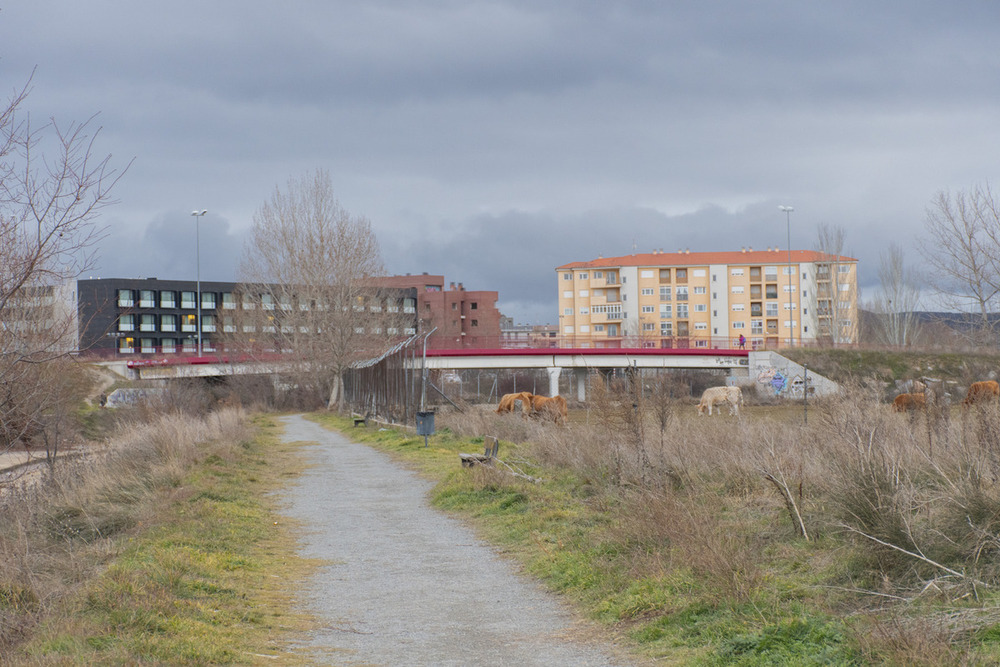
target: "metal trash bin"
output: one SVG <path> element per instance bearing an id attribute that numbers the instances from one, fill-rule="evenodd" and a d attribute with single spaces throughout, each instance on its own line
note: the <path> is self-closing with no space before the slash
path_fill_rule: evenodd
<path id="1" fill-rule="evenodd" d="M 434 420 L 435 412 L 431 411 L 418 411 L 416 414 L 416 424 L 417 434 L 423 436 L 433 435 L 435 431 L 435 427 Z"/>
<path id="2" fill-rule="evenodd" d="M 435 430 L 434 421 L 435 412 L 431 411 L 418 411 L 416 414 L 416 430 L 418 436 L 423 436 L 425 440 L 425 447 L 428 447 L 428 436 L 433 435 Z"/>

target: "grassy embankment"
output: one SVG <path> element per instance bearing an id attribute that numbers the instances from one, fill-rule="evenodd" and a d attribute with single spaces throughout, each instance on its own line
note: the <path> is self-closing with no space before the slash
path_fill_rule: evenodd
<path id="1" fill-rule="evenodd" d="M 875 396 L 855 387 L 846 398 L 812 403 L 808 425 L 801 424 L 801 412 L 778 406 L 748 406 L 745 418 L 696 418 L 689 403 L 646 398 L 636 411 L 624 387 L 593 399 L 587 423 L 558 428 L 472 408 L 463 414 L 438 414 L 436 434 L 425 449 L 422 438 L 395 430 L 353 429 L 347 421 L 323 415 L 317 419 L 390 452 L 437 481 L 433 502 L 472 520 L 483 536 L 520 561 L 525 569 L 571 600 L 587 615 L 629 639 L 640 653 L 669 664 L 994 664 L 1000 660 L 1000 539 L 1000 490 L 997 485 L 1000 416 L 994 410 L 911 418 L 891 413 Z M 509 466 L 462 468 L 456 453 L 481 448 L 483 434 L 501 437 L 501 459 Z M 511 474 L 513 470 L 542 480 L 536 483 Z"/>
<path id="2" fill-rule="evenodd" d="M 311 621 L 291 611 L 294 589 L 287 582 L 305 578 L 313 565 L 295 557 L 294 527 L 278 521 L 269 493 L 284 484 L 300 465 L 290 449 L 269 435 L 266 420 L 258 420 L 255 428 L 242 413 L 227 411 L 203 419 L 175 414 L 135 423 L 113 439 L 110 453 L 82 462 L 56 465 L 53 478 L 21 491 L 6 489 L 0 498 L 5 518 L 0 533 L 0 654 L 5 665 L 180 664 L 312 664 L 307 656 L 290 649 L 288 643 Z"/>

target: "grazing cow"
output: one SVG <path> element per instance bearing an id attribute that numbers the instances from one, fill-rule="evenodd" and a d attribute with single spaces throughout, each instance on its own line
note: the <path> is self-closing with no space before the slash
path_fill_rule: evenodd
<path id="1" fill-rule="evenodd" d="M 963 401 L 963 406 L 968 406 L 980 403 L 992 402 L 1000 398 L 1000 383 L 991 380 L 972 383 L 969 388 L 966 397 Z"/>
<path id="2" fill-rule="evenodd" d="M 706 408 L 710 417 L 714 406 L 718 407 L 720 414 L 722 404 L 728 404 L 730 415 L 738 415 L 743 402 L 742 392 L 740 388 L 735 386 L 721 386 L 717 387 L 712 387 L 705 390 L 698 406 L 698 415 L 704 415 Z"/>
<path id="3" fill-rule="evenodd" d="M 897 412 L 904 412 L 922 410 L 926 409 L 926 401 L 924 393 L 904 393 L 897 395 L 892 404 L 893 410 Z"/>
<path id="4" fill-rule="evenodd" d="M 539 395 L 532 396 L 532 412 L 533 416 L 542 416 L 560 424 L 566 423 L 568 413 L 567 404 L 564 398 L 558 395 L 553 397 L 547 397 Z"/>
<path id="5" fill-rule="evenodd" d="M 532 399 L 533 395 L 528 392 L 519 392 L 517 393 L 506 394 L 502 396 L 496 412 L 497 414 L 510 413 L 514 412 L 516 405 L 516 401 L 521 401 L 521 407 L 523 415 L 529 415 L 531 412 Z"/>

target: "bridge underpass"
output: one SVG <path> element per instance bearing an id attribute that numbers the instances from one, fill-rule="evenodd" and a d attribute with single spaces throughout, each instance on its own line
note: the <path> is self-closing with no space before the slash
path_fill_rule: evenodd
<path id="1" fill-rule="evenodd" d="M 553 396 L 559 393 L 559 381 L 564 370 L 572 371 L 578 400 L 585 401 L 587 378 L 591 370 L 608 371 L 627 368 L 644 369 L 650 368 L 661 369 L 728 370 L 731 375 L 748 376 L 750 351 L 741 350 L 657 349 L 585 349 L 567 350 L 545 349 L 503 349 L 499 350 L 428 350 L 426 358 L 426 369 L 431 370 L 458 371 L 463 370 L 546 370 L 549 381 L 548 395 Z M 424 362 L 421 358 L 410 358 L 405 362 L 413 370 L 419 370 Z"/>

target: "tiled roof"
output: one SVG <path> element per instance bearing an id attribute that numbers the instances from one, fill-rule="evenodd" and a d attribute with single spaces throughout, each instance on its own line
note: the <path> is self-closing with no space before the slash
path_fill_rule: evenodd
<path id="1" fill-rule="evenodd" d="M 713 252 L 684 252 L 672 253 L 666 252 L 640 253 L 616 257 L 599 258 L 594 260 L 573 262 L 557 267 L 556 270 L 632 266 L 654 267 L 659 266 L 703 266 L 715 264 L 722 265 L 747 265 L 751 264 L 772 265 L 788 264 L 789 252 L 785 250 L 748 250 Z M 857 259 L 844 256 L 831 256 L 818 251 L 808 250 L 791 250 L 791 263 L 803 263 L 827 261 L 848 262 L 857 262 Z"/>

